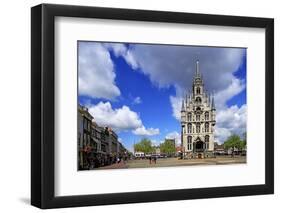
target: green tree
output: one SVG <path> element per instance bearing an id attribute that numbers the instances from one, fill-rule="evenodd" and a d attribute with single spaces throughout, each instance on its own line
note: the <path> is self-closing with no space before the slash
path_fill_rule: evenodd
<path id="1" fill-rule="evenodd" d="M 176 150 L 175 145 L 175 140 L 173 139 L 165 139 L 164 143 L 161 143 L 160 145 L 160 149 L 161 153 L 166 153 L 167 155 L 171 155 L 175 153 Z"/>
<path id="2" fill-rule="evenodd" d="M 150 140 L 146 138 L 143 138 L 142 140 L 134 145 L 134 149 L 135 151 L 144 152 L 145 154 L 154 152 L 154 149 Z"/>
<path id="3" fill-rule="evenodd" d="M 234 134 L 234 135 L 229 136 L 227 140 L 224 143 L 224 148 L 226 149 L 230 149 L 234 150 L 234 148 L 241 149 L 242 145 L 240 137 L 238 135 Z"/>
<path id="4" fill-rule="evenodd" d="M 234 150 L 234 148 L 238 149 L 239 151 L 243 151 L 243 149 L 245 149 L 247 145 L 246 138 L 246 133 L 243 133 L 242 138 L 241 138 L 237 135 L 232 135 L 225 141 L 224 146 L 225 149 L 230 149 Z"/>

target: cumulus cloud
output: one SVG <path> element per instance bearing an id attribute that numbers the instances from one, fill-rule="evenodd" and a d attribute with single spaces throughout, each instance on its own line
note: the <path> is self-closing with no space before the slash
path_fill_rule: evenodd
<path id="1" fill-rule="evenodd" d="M 233 134 L 237 134 L 241 136 L 246 130 L 247 116 L 247 107 L 244 103 L 240 108 L 236 105 L 230 106 L 232 107 L 227 108 L 217 111 L 217 122 L 215 130 L 215 136 L 218 143 L 223 143 L 229 136 Z"/>
<path id="2" fill-rule="evenodd" d="M 113 51 L 114 55 L 117 57 L 122 56 L 125 60 L 133 69 L 137 69 L 138 68 L 138 64 L 130 48 L 127 48 L 124 44 L 120 43 L 107 43 L 103 45 L 108 48 L 108 49 Z"/>
<path id="3" fill-rule="evenodd" d="M 140 68 L 139 70 L 145 74 L 148 75 L 151 81 L 160 87 L 165 87 L 175 85 L 179 88 L 184 88 L 182 89 L 190 88 L 195 68 L 195 62 L 198 58 L 200 61 L 200 70 L 202 70 L 203 75 L 208 81 L 208 90 L 219 90 L 226 87 L 231 83 L 233 76 L 232 74 L 238 69 L 245 53 L 245 49 L 233 48 L 214 48 L 216 47 L 208 48 L 204 47 L 182 46 L 156 45 L 136 44 L 138 45 L 130 45 L 128 50 L 134 59 L 135 65 L 131 68 Z"/>
<path id="4" fill-rule="evenodd" d="M 226 128 L 222 127 L 216 127 L 215 130 L 215 140 L 218 144 L 222 144 L 229 136 L 231 136 L 232 133 Z"/>
<path id="5" fill-rule="evenodd" d="M 215 98 L 216 108 L 219 110 L 224 109 L 226 106 L 226 102 L 236 95 L 237 95 L 241 92 L 246 88 L 244 81 L 236 78 L 233 78 L 231 82 L 226 88 L 215 93 Z"/>
<path id="6" fill-rule="evenodd" d="M 104 126 L 109 126 L 114 129 L 117 130 L 130 130 L 138 128 L 142 126 L 142 122 L 137 113 L 133 111 L 127 106 L 123 106 L 120 108 L 116 109 L 112 109 L 110 102 L 100 102 L 96 105 L 88 106 L 89 110 L 89 112 L 93 115 L 94 119 L 99 125 Z"/>
<path id="7" fill-rule="evenodd" d="M 145 136 L 149 136 L 158 135 L 160 132 L 158 128 L 154 129 L 156 128 L 146 128 L 143 126 L 140 127 L 132 131 L 135 135 Z"/>
<path id="8" fill-rule="evenodd" d="M 120 95 L 120 91 L 115 83 L 115 79 L 116 75 L 114 69 L 114 65 L 110 57 L 110 54 L 107 48 L 105 48 L 102 44 L 93 42 L 79 42 L 79 53 L 78 68 L 79 76 L 78 80 L 79 90 L 79 95 L 83 95 L 88 96 L 92 98 L 103 98 L 112 100 Z"/>
<path id="9" fill-rule="evenodd" d="M 142 121 L 137 113 L 133 111 L 127 106 L 122 106 L 121 108 L 113 109 L 110 103 L 111 102 L 99 102 L 98 104 L 94 105 L 88 105 L 89 112 L 93 115 L 94 119 L 97 123 L 98 125 L 103 126 L 108 126 L 112 128 L 117 131 L 127 131 L 131 130 L 134 134 L 144 136 L 150 136 L 159 134 L 160 132 L 158 128 L 147 128 L 143 125 Z"/>
<path id="10" fill-rule="evenodd" d="M 181 118 L 180 110 L 181 112 L 182 101 L 182 97 L 178 96 L 170 96 L 169 99 L 170 97 L 170 101 L 173 111 L 173 115 L 179 122 Z"/>

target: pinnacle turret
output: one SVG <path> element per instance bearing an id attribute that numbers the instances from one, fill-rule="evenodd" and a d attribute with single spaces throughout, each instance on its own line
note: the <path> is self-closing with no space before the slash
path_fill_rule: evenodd
<path id="1" fill-rule="evenodd" d="M 182 112 L 186 110 L 185 109 L 184 98 L 182 101 L 182 106 L 181 110 Z"/>
<path id="2" fill-rule="evenodd" d="M 215 106 L 214 95 L 212 95 L 211 109 L 214 110 L 215 110 Z"/>

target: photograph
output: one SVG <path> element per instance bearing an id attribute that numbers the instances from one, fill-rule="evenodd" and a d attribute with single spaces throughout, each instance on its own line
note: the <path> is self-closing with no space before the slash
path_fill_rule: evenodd
<path id="1" fill-rule="evenodd" d="M 247 48 L 239 47 L 181 45 L 169 44 L 124 43 L 112 42 L 78 40 L 77 45 L 77 73 L 78 77 L 77 100 L 77 170 L 148 168 L 182 166 L 197 166 L 243 164 L 247 163 L 247 70 Z"/>
<path id="2" fill-rule="evenodd" d="M 247 13 L 237 13 L 233 10 L 221 13 L 221 8 L 208 4 L 200 11 L 190 8 L 178 10 L 171 7 L 160 7 L 137 8 L 110 6 L 49 4 L 32 5 L 30 35 L 31 48 L 30 75 L 26 75 L 30 83 L 31 128 L 30 165 L 30 204 L 43 209 L 106 205 L 129 204 L 124 206 L 149 202 L 180 201 L 196 202 L 193 209 L 198 210 L 198 199 L 211 199 L 211 204 L 216 198 L 246 196 L 241 201 L 251 209 L 260 195 L 274 194 L 274 126 L 275 120 L 274 103 L 274 34 L 275 30 L 273 13 L 257 14 L 249 3 Z M 202 205 L 202 211 L 218 210 L 217 205 Z M 233 204 L 227 203 L 220 209 L 224 210 Z M 22 96 L 10 96 L 16 100 Z"/>

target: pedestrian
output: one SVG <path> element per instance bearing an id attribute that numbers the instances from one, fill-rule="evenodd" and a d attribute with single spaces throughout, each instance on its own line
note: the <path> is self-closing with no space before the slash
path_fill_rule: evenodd
<path id="1" fill-rule="evenodd" d="M 157 156 L 154 156 L 154 162 L 156 165 Z"/>
<path id="2" fill-rule="evenodd" d="M 151 165 L 152 160 L 152 156 L 149 156 L 149 161 Z"/>

